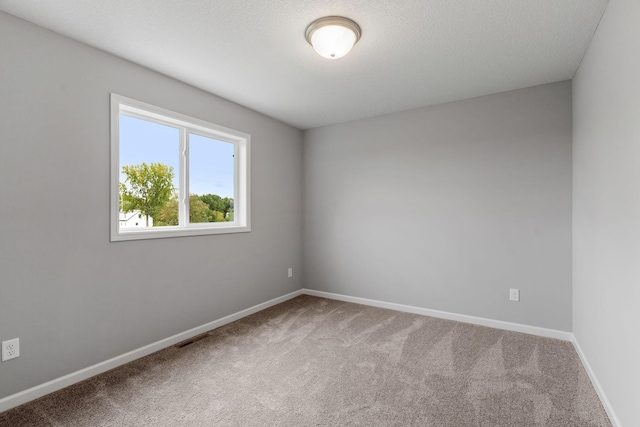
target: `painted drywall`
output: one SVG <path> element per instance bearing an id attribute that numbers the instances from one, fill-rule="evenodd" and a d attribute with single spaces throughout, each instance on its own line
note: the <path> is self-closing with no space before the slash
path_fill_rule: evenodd
<path id="1" fill-rule="evenodd" d="M 15 393 L 301 288 L 302 184 L 302 133 L 294 128 L 174 80 L 0 12 L 0 340 L 20 337 L 21 358 L 0 363 L 0 399 Z M 113 92 L 251 134 L 252 138 L 252 231 L 248 233 L 121 242 L 109 242 L 109 94 Z M 287 278 L 287 267 L 294 267 L 294 278 Z M 162 46 L 158 46 L 157 55 L 163 55 Z"/>
<path id="2" fill-rule="evenodd" d="M 573 81 L 574 170 L 573 215 L 573 278 L 574 334 L 612 406 L 622 426 L 640 426 L 640 367 L 640 340 L 637 335 L 640 323 L 640 66 L 640 3 L 636 0 L 612 0 L 609 5 Z"/>
<path id="3" fill-rule="evenodd" d="M 571 331 L 571 83 L 567 81 L 395 114 L 308 130 L 304 136 L 304 275 L 305 288 L 566 331 Z M 509 288 L 521 289 L 521 303 L 509 302 Z"/>

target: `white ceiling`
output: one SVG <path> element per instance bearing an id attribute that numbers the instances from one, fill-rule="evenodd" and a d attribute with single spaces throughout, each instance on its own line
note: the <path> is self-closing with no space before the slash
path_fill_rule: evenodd
<path id="1" fill-rule="evenodd" d="M 573 77 L 608 2 L 603 0 L 313 0 L 0 0 L 0 9 L 54 31 L 160 72 L 263 113 L 299 128 L 304 129 L 568 79 Z M 357 21 L 362 29 L 362 38 L 349 55 L 338 60 L 323 59 L 305 42 L 304 33 L 309 22 L 326 15 L 342 15 Z"/>

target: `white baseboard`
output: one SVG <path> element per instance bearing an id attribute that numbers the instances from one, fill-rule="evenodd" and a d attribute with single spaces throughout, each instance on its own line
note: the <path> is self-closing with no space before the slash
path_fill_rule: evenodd
<path id="1" fill-rule="evenodd" d="M 608 416 L 613 427 L 623 427 L 614 411 L 612 406 L 589 363 L 575 336 L 573 336 L 572 342 L 592 383 Z"/>
<path id="2" fill-rule="evenodd" d="M 400 304 L 349 296 L 327 292 L 306 289 L 302 289 L 302 293 L 308 295 L 371 306 L 439 318 L 512 331 L 568 341 L 573 341 L 573 334 L 569 332 L 526 325 L 484 318 L 453 313 Z"/>
<path id="3" fill-rule="evenodd" d="M 4 398 L 0 399 L 0 413 L 10 409 L 94 376 L 183 341 L 195 336 L 209 331 L 265 309 L 293 298 L 302 294 L 303 290 L 299 290 L 246 309 L 164 339 L 105 361 L 58 378 Z"/>

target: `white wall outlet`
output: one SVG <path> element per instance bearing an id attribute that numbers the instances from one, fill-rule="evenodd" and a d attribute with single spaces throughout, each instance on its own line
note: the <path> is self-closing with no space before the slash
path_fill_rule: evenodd
<path id="1" fill-rule="evenodd" d="M 293 277 L 293 270 L 292 268 L 288 268 L 288 276 L 289 278 Z"/>
<path id="2" fill-rule="evenodd" d="M 519 302 L 520 300 L 520 294 L 519 289 L 510 289 L 510 301 L 514 301 Z"/>
<path id="3" fill-rule="evenodd" d="M 15 338 L 7 341 L 2 341 L 2 356 L 1 358 L 2 362 L 13 359 L 19 357 L 20 353 L 19 346 L 19 338 Z"/>

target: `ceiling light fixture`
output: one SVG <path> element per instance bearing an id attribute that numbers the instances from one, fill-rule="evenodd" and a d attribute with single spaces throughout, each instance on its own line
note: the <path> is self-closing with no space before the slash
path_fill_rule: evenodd
<path id="1" fill-rule="evenodd" d="M 358 41 L 361 36 L 361 30 L 358 24 L 352 20 L 344 17 L 334 16 L 328 16 L 316 20 L 307 27 L 305 35 L 307 40 L 313 47 L 318 54 L 325 58 L 332 59 L 337 59 L 346 55 Z"/>

